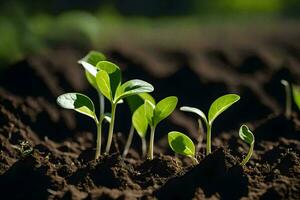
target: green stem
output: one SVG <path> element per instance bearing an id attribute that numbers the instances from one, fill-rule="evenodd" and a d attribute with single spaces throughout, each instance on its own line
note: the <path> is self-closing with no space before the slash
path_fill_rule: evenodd
<path id="1" fill-rule="evenodd" d="M 207 130 L 206 145 L 206 155 L 212 154 L 211 153 L 211 126 L 208 122 L 206 125 L 207 126 Z"/>
<path id="2" fill-rule="evenodd" d="M 97 124 L 97 134 L 96 149 L 95 160 L 98 159 L 101 154 L 101 143 L 102 127 L 102 120 L 100 120 Z"/>
<path id="3" fill-rule="evenodd" d="M 105 101 L 104 97 L 100 91 L 98 93 L 99 100 L 100 112 L 100 116 L 99 114 L 100 118 L 104 113 L 105 109 Z"/>
<path id="4" fill-rule="evenodd" d="M 115 115 L 115 114 L 117 103 L 116 104 L 112 103 L 111 106 L 111 121 L 109 127 L 108 138 L 106 148 L 106 153 L 109 153 L 112 141 L 113 133 L 114 129 Z"/>
<path id="5" fill-rule="evenodd" d="M 204 132 L 203 125 L 201 119 L 198 119 L 198 142 L 196 149 L 196 153 L 197 155 L 200 150 L 202 145 L 203 140 L 203 136 Z"/>
<path id="6" fill-rule="evenodd" d="M 142 145 L 142 157 L 145 158 L 147 149 L 146 140 L 144 137 L 142 139 L 141 137 Z"/>
<path id="7" fill-rule="evenodd" d="M 151 126 L 150 140 L 149 145 L 148 157 L 151 161 L 153 158 L 153 154 L 154 140 L 155 128 L 156 128 L 155 126 Z"/>
<path id="8" fill-rule="evenodd" d="M 290 84 L 287 82 L 286 86 L 285 84 L 286 99 L 286 112 L 285 114 L 287 118 L 290 118 L 291 114 L 291 108 L 292 104 L 291 95 L 291 91 Z"/>
<path id="9" fill-rule="evenodd" d="M 134 131 L 134 127 L 132 124 L 131 126 L 127 140 L 123 153 L 123 157 L 127 157 L 125 156 L 127 155 L 131 145 L 133 137 Z"/>
<path id="10" fill-rule="evenodd" d="M 249 151 L 247 155 L 240 164 L 243 166 L 248 162 L 251 157 L 253 153 L 254 147 L 254 142 L 253 142 L 250 147 Z"/>

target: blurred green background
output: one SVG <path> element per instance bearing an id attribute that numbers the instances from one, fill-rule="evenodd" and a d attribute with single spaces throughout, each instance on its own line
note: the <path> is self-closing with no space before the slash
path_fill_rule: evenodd
<path id="1" fill-rule="evenodd" d="M 187 30 L 197 27 L 217 26 L 232 23 L 244 24 L 251 23 L 261 23 L 266 25 L 275 21 L 297 21 L 300 17 L 300 0 L 260 0 L 260 1 L 248 0 L 134 0 L 129 1 L 121 0 L 104 1 L 100 0 L 74 0 L 70 1 L 64 0 L 54 1 L 12 0 L 1 3 L 0 12 L 0 66 L 5 66 L 22 58 L 27 55 L 41 51 L 42 49 L 54 47 L 64 44 L 76 47 L 96 48 L 100 48 L 113 41 L 116 34 L 122 35 L 122 31 L 127 30 L 132 30 L 144 33 L 155 28 L 159 27 L 163 29 L 174 28 Z"/>

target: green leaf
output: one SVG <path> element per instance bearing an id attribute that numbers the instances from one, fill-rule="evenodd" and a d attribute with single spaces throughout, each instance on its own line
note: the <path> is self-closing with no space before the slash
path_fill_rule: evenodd
<path id="1" fill-rule="evenodd" d="M 182 111 L 193 113 L 196 114 L 202 119 L 206 122 L 204 123 L 208 123 L 207 119 L 205 115 L 200 109 L 193 107 L 184 106 L 179 109 Z"/>
<path id="2" fill-rule="evenodd" d="M 255 138 L 254 140 L 254 136 L 253 134 L 250 130 L 246 125 L 242 125 L 239 130 L 239 136 L 242 140 L 251 145 L 252 143 L 253 145 Z"/>
<path id="3" fill-rule="evenodd" d="M 153 86 L 150 84 L 144 81 L 136 79 L 134 79 L 126 82 L 119 87 L 118 88 L 116 94 L 115 101 L 117 101 L 126 97 L 142 93 L 151 92 L 154 90 Z"/>
<path id="4" fill-rule="evenodd" d="M 222 96 L 215 100 L 212 104 L 209 110 L 208 119 L 210 124 L 214 123 L 213 122 L 216 118 L 233 104 L 239 100 L 240 98 L 238 95 L 234 94 L 228 94 L 223 96 Z"/>
<path id="5" fill-rule="evenodd" d="M 174 131 L 168 133 L 168 141 L 169 145 L 173 151 L 179 154 L 187 156 L 194 157 L 195 155 L 195 147 L 193 142 L 189 137 L 184 134 L 180 132 Z"/>
<path id="6" fill-rule="evenodd" d="M 103 70 L 101 70 L 97 73 L 96 78 L 97 85 L 102 94 L 110 101 L 112 102 L 113 101 L 112 96 L 111 89 L 110 78 L 107 72 Z"/>
<path id="7" fill-rule="evenodd" d="M 148 100 L 145 100 L 144 108 L 147 121 L 148 121 L 148 124 L 152 126 L 153 124 L 153 118 L 152 120 L 153 116 L 155 107 L 155 105 Z"/>
<path id="8" fill-rule="evenodd" d="M 90 51 L 85 57 L 78 61 L 78 63 L 82 65 L 85 69 L 85 74 L 88 81 L 95 89 L 98 89 L 97 86 L 95 78 L 98 71 L 97 67 L 96 66 L 98 62 L 103 61 L 106 59 L 104 55 L 102 53 L 95 51 Z"/>
<path id="9" fill-rule="evenodd" d="M 300 109 L 300 87 L 296 85 L 292 85 L 293 98 L 296 105 L 297 105 L 298 109 Z"/>
<path id="10" fill-rule="evenodd" d="M 90 51 L 86 56 L 82 58 L 79 62 L 82 61 L 84 61 L 94 66 L 96 66 L 98 62 L 106 60 L 106 56 L 105 58 L 104 54 L 101 53 L 96 51 Z"/>
<path id="11" fill-rule="evenodd" d="M 85 95 L 78 93 L 65 93 L 67 94 L 60 95 L 57 99 L 57 103 L 62 107 L 68 109 L 72 109 L 78 112 L 86 115 L 94 119 L 96 118 L 94 105 L 91 99 Z"/>
<path id="12" fill-rule="evenodd" d="M 97 81 L 96 83 L 96 78 L 90 73 L 86 70 L 85 69 L 85 74 L 86 78 L 91 85 L 97 90 L 98 90 Z"/>
<path id="13" fill-rule="evenodd" d="M 142 105 L 138 108 L 137 108 L 133 114 L 132 119 L 132 123 L 137 132 L 141 138 L 145 138 L 147 131 L 148 126 L 148 122 L 145 113 L 145 109 L 144 105 Z"/>
<path id="14" fill-rule="evenodd" d="M 155 104 L 155 100 L 154 99 L 150 94 L 146 93 L 141 93 L 136 95 L 130 96 L 129 95 L 126 99 L 127 102 L 129 106 L 131 112 L 134 113 L 135 110 L 139 107 L 144 104 L 145 100 L 149 100 L 151 103 Z"/>
<path id="15" fill-rule="evenodd" d="M 177 97 L 173 96 L 169 96 L 171 97 L 167 97 L 162 100 L 155 106 L 153 118 L 153 124 L 156 125 L 161 121 L 167 117 L 173 112 L 177 105 L 178 100 Z"/>
<path id="16" fill-rule="evenodd" d="M 113 63 L 112 63 L 108 61 L 101 61 L 97 63 L 96 67 L 102 70 L 106 71 L 109 76 L 110 81 L 110 85 L 112 96 L 113 98 L 115 95 L 115 93 L 118 87 L 120 86 L 121 82 L 121 72 L 119 67 Z"/>

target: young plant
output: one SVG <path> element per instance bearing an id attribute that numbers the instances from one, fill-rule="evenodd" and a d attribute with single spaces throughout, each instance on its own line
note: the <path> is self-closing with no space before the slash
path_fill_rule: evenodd
<path id="1" fill-rule="evenodd" d="M 174 152 L 182 155 L 187 156 L 191 158 L 195 164 L 198 164 L 198 162 L 196 158 L 195 157 L 195 147 L 193 142 L 189 137 L 182 133 L 177 131 L 173 131 L 168 133 L 168 141 L 169 145 Z"/>
<path id="2" fill-rule="evenodd" d="M 206 116 L 200 109 L 192 107 L 185 106 L 180 108 L 180 110 L 197 114 L 204 122 L 206 125 L 206 130 L 207 134 L 206 141 L 206 155 L 209 155 L 211 152 L 211 137 L 212 125 L 215 119 L 232 105 L 237 102 L 240 98 L 238 95 L 234 94 L 228 94 L 223 96 L 222 96 L 215 100 L 211 105 L 208 114 L 208 119 Z"/>
<path id="3" fill-rule="evenodd" d="M 163 99 L 155 105 L 148 100 L 146 100 L 144 105 L 144 109 L 148 124 L 149 124 L 151 131 L 150 136 L 149 149 L 148 154 L 148 158 L 152 160 L 153 159 L 153 155 L 154 137 L 156 128 L 159 123 L 173 112 L 176 107 L 178 101 L 177 97 L 173 96 L 171 96 Z"/>
<path id="4" fill-rule="evenodd" d="M 57 104 L 66 109 L 71 109 L 76 111 L 87 116 L 91 117 L 94 121 L 97 127 L 97 141 L 96 146 L 97 144 L 95 158 L 96 159 L 100 156 L 101 152 L 101 124 L 104 118 L 105 119 L 110 123 L 110 119 L 109 115 L 104 114 L 100 116 L 99 121 L 98 119 L 95 112 L 95 108 L 93 103 L 91 99 L 85 95 L 78 93 L 65 93 L 67 94 L 60 95 L 57 99 Z"/>
<path id="5" fill-rule="evenodd" d="M 117 104 L 121 102 L 125 98 L 136 94 L 152 92 L 154 89 L 152 85 L 144 81 L 136 79 L 128 81 L 122 84 L 121 83 L 121 73 L 120 68 L 116 65 L 110 62 L 106 61 L 101 61 L 97 63 L 97 67 L 99 70 L 96 75 L 96 79 L 97 87 L 106 98 L 110 101 L 111 105 L 111 120 L 109 128 L 108 137 L 106 148 L 106 153 L 110 153 L 109 152 L 111 145 L 114 127 L 115 115 Z"/>
<path id="6" fill-rule="evenodd" d="M 155 101 L 151 95 L 147 93 L 141 93 L 141 94 L 130 96 L 126 98 L 126 100 L 129 106 L 130 110 L 132 114 L 131 125 L 130 131 L 125 146 L 123 153 L 123 157 L 126 157 L 132 142 L 134 131 L 135 130 L 136 130 L 141 139 L 142 143 L 142 154 L 144 158 L 146 154 L 146 140 L 145 138 L 148 126 L 146 117 L 145 116 L 144 108 L 143 107 L 145 100 L 149 100 L 151 103 L 155 104 Z"/>
<path id="7" fill-rule="evenodd" d="M 250 145 L 250 148 L 247 155 L 240 164 L 243 166 L 248 162 L 252 155 L 253 154 L 254 146 L 255 139 L 253 134 L 250 130 L 246 125 L 242 125 L 240 128 L 239 133 L 239 137 L 244 141 Z"/>
<path id="8" fill-rule="evenodd" d="M 110 121 L 109 116 L 104 113 L 105 107 L 104 102 L 104 98 L 97 86 L 95 78 L 98 70 L 97 67 L 97 63 L 106 59 L 104 55 L 99 52 L 94 51 L 90 51 L 85 57 L 77 62 L 82 65 L 85 69 L 85 75 L 88 81 L 97 91 L 99 99 L 100 110 L 98 119 L 94 110 L 89 110 L 93 112 L 92 113 L 86 110 L 85 111 L 89 112 L 89 116 L 93 118 L 97 126 L 97 136 L 96 149 L 95 160 L 101 155 L 101 147 L 102 123 L 104 118 Z M 84 101 L 83 103 L 88 104 L 84 106 L 89 109 L 94 109 L 94 105 L 92 101 L 86 96 L 78 93 L 68 93 L 58 97 L 57 102 L 61 107 L 69 109 L 73 109 L 77 111 L 87 115 L 87 114 L 79 110 L 83 108 L 76 108 L 76 105 L 70 106 L 76 102 Z"/>
<path id="9" fill-rule="evenodd" d="M 291 117 L 292 109 L 292 97 L 291 88 L 289 82 L 285 80 L 281 80 L 281 84 L 284 86 L 285 90 L 286 103 L 285 114 L 288 119 Z"/>

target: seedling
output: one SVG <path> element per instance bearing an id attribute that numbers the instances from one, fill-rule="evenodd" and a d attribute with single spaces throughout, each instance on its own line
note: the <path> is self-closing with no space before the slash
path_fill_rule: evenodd
<path id="1" fill-rule="evenodd" d="M 144 158 L 146 154 L 146 141 L 145 137 L 147 132 L 148 126 L 147 120 L 145 116 L 144 107 L 144 103 L 146 99 L 150 101 L 151 103 L 155 104 L 155 101 L 151 95 L 147 93 L 143 93 L 136 95 L 125 98 L 129 106 L 130 110 L 132 114 L 131 125 L 130 131 L 125 146 L 123 153 L 123 157 L 126 157 L 127 154 L 131 145 L 134 133 L 134 130 L 136 130 L 141 139 L 142 143 L 142 154 Z"/>
<path id="2" fill-rule="evenodd" d="M 292 99 L 291 88 L 289 82 L 285 80 L 281 80 L 281 84 L 284 86 L 285 90 L 286 103 L 285 114 L 288 119 L 291 117 L 292 109 Z"/>
<path id="3" fill-rule="evenodd" d="M 57 104 L 66 109 L 71 109 L 92 118 L 94 121 L 97 127 L 97 139 L 96 146 L 97 144 L 95 158 L 96 159 L 100 156 L 101 152 L 101 126 L 103 119 L 105 119 L 109 122 L 110 122 L 110 118 L 109 114 L 104 114 L 100 116 L 99 121 L 96 115 L 95 110 L 94 104 L 90 98 L 83 94 L 77 93 L 65 93 L 67 94 L 60 95 L 57 99 Z"/>
<path id="4" fill-rule="evenodd" d="M 253 134 L 250 130 L 246 125 L 242 125 L 239 130 L 239 137 L 244 141 L 250 145 L 250 148 L 247 155 L 240 164 L 243 166 L 248 162 L 252 155 L 253 154 L 254 146 L 255 139 Z"/>
<path id="5" fill-rule="evenodd" d="M 211 135 L 212 125 L 215 119 L 232 105 L 237 102 L 240 98 L 238 95 L 234 94 L 229 94 L 222 96 L 215 100 L 211 105 L 208 114 L 208 119 L 206 116 L 200 109 L 192 107 L 185 106 L 180 108 L 180 110 L 197 114 L 204 122 L 206 125 L 207 136 L 206 139 L 206 155 L 209 155 L 211 152 Z"/>
<path id="6" fill-rule="evenodd" d="M 150 127 L 151 131 L 150 136 L 149 149 L 148 154 L 148 158 L 152 160 L 153 159 L 153 155 L 154 137 L 156 128 L 159 123 L 173 112 L 176 107 L 178 101 L 177 97 L 173 96 L 171 96 L 163 99 L 155 105 L 148 100 L 145 101 L 144 109 L 147 121 Z"/>
<path id="7" fill-rule="evenodd" d="M 101 61 L 97 63 L 97 67 L 99 70 L 96 75 L 96 79 L 97 87 L 106 98 L 110 101 L 111 105 L 111 120 L 109 128 L 108 137 L 106 148 L 106 153 L 110 153 L 109 152 L 111 145 L 114 127 L 115 115 L 117 104 L 121 102 L 125 98 L 136 94 L 152 92 L 154 89 L 152 85 L 144 81 L 136 79 L 128 81 L 122 84 L 121 83 L 121 73 L 120 68 L 116 65 L 110 62 L 106 61 Z"/>
<path id="8" fill-rule="evenodd" d="M 182 133 L 177 131 L 173 131 L 168 133 L 168 141 L 169 145 L 174 152 L 182 155 L 187 156 L 191 158 L 195 164 L 198 164 L 198 162 L 196 158 L 195 157 L 195 146 L 193 142 L 189 137 Z"/>

